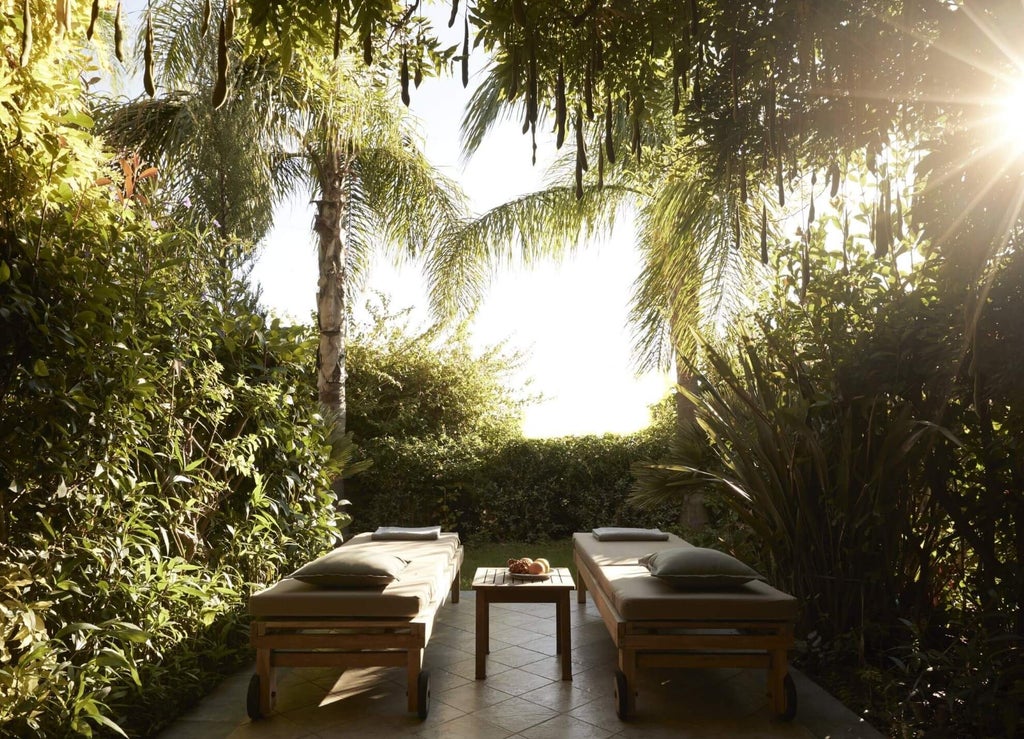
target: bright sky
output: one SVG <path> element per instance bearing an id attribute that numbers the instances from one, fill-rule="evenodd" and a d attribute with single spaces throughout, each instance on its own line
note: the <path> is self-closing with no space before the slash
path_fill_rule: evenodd
<path id="1" fill-rule="evenodd" d="M 632 283 L 639 271 L 638 256 L 632 244 L 632 222 L 621 218 L 614 234 L 605 241 L 589 245 L 570 260 L 529 270 L 511 268 L 498 274 L 471 326 L 474 346 L 484 347 L 503 342 L 527 355 L 522 370 L 511 382 L 530 383 L 530 393 L 543 395 L 544 401 L 525 410 L 524 434 L 534 437 L 630 432 L 645 427 L 649 421 L 648 406 L 663 397 L 671 385 L 667 376 L 656 373 L 637 378 L 631 365 L 631 337 L 625 326 Z M 513 197 L 542 188 L 546 166 L 556 155 L 553 139 L 538 142 L 538 165 L 530 166 L 530 137 L 521 135 L 519 125 L 507 121 L 495 128 L 466 168 L 459 167 L 459 129 L 463 107 L 479 77 L 482 53 L 476 52 L 468 91 L 458 79 L 425 79 L 420 88 L 411 90 L 411 111 L 422 120 L 426 154 L 433 163 L 462 184 L 478 213 Z M 281 316 L 305 321 L 315 309 L 316 249 L 311 228 L 313 209 L 302 197 L 277 210 L 274 227 L 252 275 L 262 287 L 264 304 Z M 390 295 L 393 309 L 415 307 L 426 322 L 426 300 L 416 265 L 394 266 L 380 260 L 373 267 L 363 293 L 353 298 L 360 307 L 374 291 Z"/>

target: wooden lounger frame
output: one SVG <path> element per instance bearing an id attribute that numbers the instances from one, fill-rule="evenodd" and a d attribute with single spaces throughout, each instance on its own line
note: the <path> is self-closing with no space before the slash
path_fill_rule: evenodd
<path id="1" fill-rule="evenodd" d="M 256 651 L 256 672 L 250 683 L 247 708 L 251 717 L 268 716 L 273 710 L 277 694 L 275 668 L 280 667 L 351 667 L 390 666 L 405 667 L 407 672 L 408 711 L 426 717 L 429 699 L 429 675 L 422 670 L 423 652 L 431 636 L 437 611 L 446 603 L 449 595 L 453 603 L 459 603 L 459 584 L 463 554 L 460 546 L 456 558 L 455 574 L 449 590 L 412 618 L 337 617 L 287 618 L 261 617 L 254 619 L 250 626 L 250 642 Z"/>
<path id="2" fill-rule="evenodd" d="M 794 622 L 781 620 L 717 619 L 626 620 L 622 617 L 600 585 L 592 569 L 594 564 L 580 555 L 574 546 L 574 560 L 579 576 L 577 602 L 585 603 L 588 589 L 618 651 L 618 670 L 616 674 L 616 711 L 623 720 L 636 713 L 636 669 L 643 667 L 720 667 L 763 668 L 767 670 L 767 693 L 772 714 L 786 720 L 792 719 L 796 711 L 795 687 L 788 673 L 788 652 L 794 645 Z"/>

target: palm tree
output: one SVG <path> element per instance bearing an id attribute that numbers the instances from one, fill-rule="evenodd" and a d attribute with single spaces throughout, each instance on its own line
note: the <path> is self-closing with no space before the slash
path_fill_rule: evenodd
<path id="1" fill-rule="evenodd" d="M 667 368 L 675 363 L 679 373 L 685 372 L 685 363 L 678 358 L 695 355 L 697 334 L 710 335 L 736 312 L 745 287 L 754 279 L 758 260 L 756 245 L 761 223 L 760 202 L 744 202 L 731 190 L 729 178 L 703 169 L 676 135 L 668 100 L 651 112 L 644 139 L 644 157 L 623 154 L 615 167 L 605 166 L 604 124 L 582 121 L 584 149 L 589 153 L 589 169 L 577 189 L 570 185 L 577 157 L 573 151 L 553 164 L 548 187 L 497 207 L 464 226 L 450 241 L 452 256 L 444 267 L 450 272 L 459 272 L 461 260 L 467 260 L 466 243 L 489 245 L 491 258 L 509 258 L 513 253 L 528 262 L 565 256 L 597 235 L 610 231 L 620 211 L 631 208 L 637 216 L 636 247 L 643 257 L 643 268 L 636 282 L 629 319 L 636 332 L 635 353 L 639 369 Z M 463 121 L 466 157 L 471 156 L 502 112 L 503 67 L 499 65 L 475 92 Z M 614 120 L 615 140 L 627 136 L 631 123 L 625 113 Z"/>
<path id="2" fill-rule="evenodd" d="M 255 243 L 265 236 L 272 224 L 273 207 L 296 190 L 306 190 L 317 207 L 313 226 L 318 245 L 317 313 L 320 339 L 317 357 L 319 398 L 324 408 L 335 416 L 340 430 L 345 428 L 345 355 L 349 288 L 363 275 L 374 250 L 424 257 L 428 265 L 444 230 L 453 230 L 465 211 L 465 199 L 455 184 L 436 171 L 421 152 L 413 122 L 379 73 L 344 53 L 332 60 L 315 49 L 283 68 L 278 58 L 248 51 L 236 40 L 229 84 L 233 92 L 218 110 L 211 105 L 216 39 L 201 32 L 201 6 L 194 0 L 175 0 L 155 7 L 152 17 L 158 84 L 175 88 L 153 99 L 143 98 L 107 106 L 105 124 L 109 137 L 123 146 L 140 149 L 160 165 L 162 174 L 179 205 L 176 215 L 201 227 L 215 227 L 223 238 L 235 237 Z M 461 290 L 444 270 L 431 269 L 429 275 L 432 294 L 459 295 Z"/>
<path id="3" fill-rule="evenodd" d="M 650 112 L 642 144 L 647 150 L 642 158 L 637 151 L 621 156 L 615 167 L 605 166 L 607 146 L 605 122 L 588 123 L 577 109 L 573 123 L 580 128 L 575 145 L 589 153 L 589 171 L 583 176 L 578 152 L 570 152 L 553 165 L 547 188 L 494 208 L 466 225 L 453 241 L 452 257 L 445 269 L 457 273 L 467 253 L 464 243 L 490 244 L 491 257 L 510 257 L 513 251 L 527 263 L 563 256 L 604 231 L 609 231 L 621 209 L 632 209 L 637 215 L 636 247 L 642 256 L 642 269 L 635 282 L 629 320 L 635 331 L 634 355 L 639 369 L 674 368 L 679 388 L 693 389 L 687 358 L 698 354 L 698 336 L 712 336 L 740 309 L 742 296 L 756 278 L 758 257 L 754 235 L 767 228 L 766 213 L 733 192 L 731 176 L 699 166 L 693 154 L 676 133 L 669 99 Z M 490 127 L 501 117 L 507 64 L 499 60 L 472 98 L 462 125 L 466 156 L 472 156 Z M 701 497 L 694 494 L 684 504 L 683 521 L 695 529 L 707 521 Z M 621 109 L 611 122 L 613 143 L 633 136 L 629 110 Z M 679 424 L 693 424 L 696 411 L 684 392 L 675 393 Z M 576 173 L 576 187 L 568 184 Z"/>

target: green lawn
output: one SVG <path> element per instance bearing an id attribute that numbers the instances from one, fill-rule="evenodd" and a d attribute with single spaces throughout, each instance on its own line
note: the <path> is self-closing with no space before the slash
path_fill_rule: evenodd
<path id="1" fill-rule="evenodd" d="M 517 557 L 546 558 L 552 567 L 570 567 L 575 580 L 576 574 L 572 561 L 572 539 L 565 539 L 556 541 L 526 542 L 505 542 L 501 543 L 481 542 L 466 543 L 464 547 L 464 561 L 461 572 L 460 589 L 470 590 L 474 573 L 478 567 L 505 566 L 509 558 Z"/>

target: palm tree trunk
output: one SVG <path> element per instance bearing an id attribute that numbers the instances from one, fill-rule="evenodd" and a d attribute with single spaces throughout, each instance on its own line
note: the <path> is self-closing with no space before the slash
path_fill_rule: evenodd
<path id="1" fill-rule="evenodd" d="M 314 227 L 319 239 L 318 254 L 319 273 L 317 299 L 318 325 L 320 336 L 317 357 L 318 393 L 321 406 L 335 417 L 339 432 L 345 430 L 346 401 L 345 390 L 346 366 L 347 314 L 346 308 L 348 180 L 351 160 L 344 155 L 331 153 L 322 164 L 320 183 L 322 199 L 316 201 L 317 209 Z"/>

